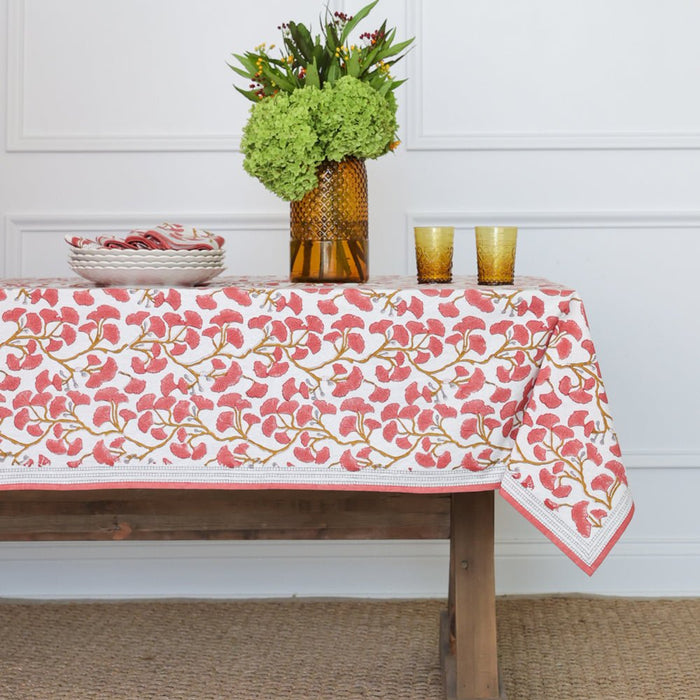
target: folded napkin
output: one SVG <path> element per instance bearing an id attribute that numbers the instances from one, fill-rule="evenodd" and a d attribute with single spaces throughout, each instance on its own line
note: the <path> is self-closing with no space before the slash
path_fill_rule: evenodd
<path id="1" fill-rule="evenodd" d="M 187 230 L 180 224 L 165 223 L 150 229 L 140 229 L 132 230 L 124 237 L 104 235 L 91 239 L 73 235 L 66 235 L 65 240 L 74 248 L 103 249 L 152 250 L 220 250 L 224 244 L 224 238 L 204 230 L 198 230 L 194 228 Z"/>

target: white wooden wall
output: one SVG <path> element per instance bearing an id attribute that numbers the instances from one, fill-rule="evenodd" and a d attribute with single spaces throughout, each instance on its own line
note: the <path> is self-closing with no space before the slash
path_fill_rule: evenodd
<path id="1" fill-rule="evenodd" d="M 499 593 L 566 591 L 638 595 L 700 595 L 700 528 L 697 516 L 700 487 L 700 290 L 700 93 L 698 89 L 700 4 L 695 0 L 383 0 L 374 14 L 419 39 L 403 70 L 411 79 L 399 92 L 403 145 L 398 154 L 370 163 L 372 273 L 412 272 L 411 227 L 417 223 L 452 222 L 458 227 L 457 273 L 475 271 L 471 228 L 477 223 L 504 222 L 520 226 L 518 272 L 547 276 L 577 287 L 585 299 L 638 511 L 626 535 L 591 580 L 502 501 L 497 510 L 497 575 Z M 0 274 L 34 276 L 68 273 L 62 237 L 68 231 L 122 231 L 136 225 L 172 220 L 220 231 L 227 237 L 230 273 L 287 273 L 287 208 L 243 172 L 237 146 L 248 105 L 231 87 L 228 54 L 278 39 L 277 25 L 288 19 L 316 21 L 323 4 L 316 0 L 85 0 L 0 0 L 0 133 L 7 135 L 0 153 Z M 210 543 L 0 544 L 0 596 L 71 597 L 344 595 L 403 597 L 445 595 L 447 550 L 443 543 Z M 330 4 L 351 13 L 364 2 L 349 0 Z"/>

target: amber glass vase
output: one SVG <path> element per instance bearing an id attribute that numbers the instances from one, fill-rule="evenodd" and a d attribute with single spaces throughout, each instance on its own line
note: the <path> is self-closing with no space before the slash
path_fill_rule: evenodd
<path id="1" fill-rule="evenodd" d="M 363 282 L 368 280 L 368 200 L 367 175 L 364 161 L 353 157 L 349 157 L 339 162 L 326 160 L 318 166 L 318 185 L 300 200 L 291 203 L 290 222 L 290 278 L 292 282 Z"/>

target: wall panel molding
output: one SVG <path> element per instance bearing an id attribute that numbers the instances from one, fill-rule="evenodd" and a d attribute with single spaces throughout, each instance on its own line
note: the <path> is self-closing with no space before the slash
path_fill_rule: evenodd
<path id="1" fill-rule="evenodd" d="M 429 0 L 406 0 L 406 11 L 409 36 L 417 37 L 416 45 L 409 57 L 409 79 L 406 90 L 407 108 L 407 131 L 406 148 L 411 151 L 516 150 L 582 150 L 669 149 L 700 149 L 700 131 L 674 132 L 637 130 L 589 132 L 541 132 L 537 133 L 510 131 L 492 132 L 467 130 L 455 133 L 429 133 L 426 129 L 424 117 L 424 76 L 425 54 L 420 37 L 425 35 L 423 24 L 424 9 Z M 463 80 L 463 71 L 458 71 L 457 80 Z M 479 95 L 471 94 L 476 102 Z M 446 88 L 449 89 L 449 81 L 446 77 Z M 449 95 L 444 104 L 448 108 Z"/>
<path id="2" fill-rule="evenodd" d="M 476 211 L 433 212 L 425 211 L 408 212 L 407 217 L 410 225 L 425 225 L 425 222 L 435 221 L 440 223 L 453 222 L 455 226 L 468 227 L 502 221 L 504 225 L 517 225 L 521 230 L 534 229 L 688 229 L 700 228 L 700 210 L 646 211 L 642 210 L 612 211 L 491 211 Z"/>
<path id="3" fill-rule="evenodd" d="M 623 450 L 623 457 L 627 466 L 633 470 L 655 470 L 659 471 L 658 477 L 660 481 L 664 479 L 663 469 L 692 469 L 700 471 L 700 450 Z"/>
<path id="4" fill-rule="evenodd" d="M 419 211 L 407 212 L 404 244 L 405 274 L 414 274 L 414 259 L 413 226 L 450 225 L 458 229 L 472 229 L 478 225 L 492 225 L 515 226 L 521 231 L 534 230 L 556 230 L 560 229 L 577 231 L 588 230 L 623 229 L 658 230 L 700 230 L 700 210 L 670 211 L 552 211 L 455 211 L 451 212 L 439 211 Z"/>
<path id="5" fill-rule="evenodd" d="M 7 91 L 7 150 L 21 152 L 35 151 L 39 152 L 132 151 L 239 151 L 241 134 L 198 134 L 188 133 L 161 135 L 157 134 L 132 134 L 128 135 L 101 133 L 55 134 L 51 132 L 28 134 L 25 129 L 25 97 L 24 82 L 26 69 L 25 34 L 27 29 L 25 19 L 25 0 L 8 0 L 8 68 Z"/>
<path id="6" fill-rule="evenodd" d="M 445 598 L 447 591 L 448 542 L 436 540 L 415 541 L 259 542 L 230 542 L 8 543 L 0 544 L 0 561 L 4 574 L 0 589 L 0 598 L 63 599 L 206 598 L 263 598 L 297 596 L 304 597 Z M 693 538 L 645 538 L 624 536 L 593 579 L 580 572 L 551 542 L 531 537 L 497 537 L 495 547 L 498 594 L 586 592 L 592 594 L 652 596 L 697 596 L 700 592 L 694 571 L 700 566 L 700 540 Z"/>
<path id="7" fill-rule="evenodd" d="M 420 38 L 424 33 L 422 16 L 425 0 L 405 0 L 408 35 L 417 37 L 418 41 L 409 55 L 409 81 L 405 89 L 407 133 L 406 143 L 408 150 L 528 150 L 553 149 L 700 149 L 700 131 L 645 131 L 528 133 L 469 131 L 454 133 L 427 133 L 424 122 L 424 93 L 423 79 L 424 51 Z M 43 133 L 27 133 L 25 128 L 24 95 L 26 25 L 25 20 L 25 0 L 8 0 L 7 147 L 9 151 L 73 152 L 96 151 L 238 151 L 241 135 L 237 133 L 174 133 L 170 134 L 144 133 L 125 134 L 95 133 L 58 134 L 47 131 Z M 347 3 L 343 0 L 334 0 L 329 3 L 332 10 L 343 10 Z"/>
<path id="8" fill-rule="evenodd" d="M 37 133 L 27 133 L 25 126 L 25 82 L 27 57 L 25 48 L 27 27 L 26 18 L 26 0 L 8 0 L 7 38 L 8 44 L 7 119 L 6 147 L 8 151 L 27 152 L 102 152 L 119 151 L 123 152 L 194 151 L 240 151 L 241 133 L 135 133 L 131 134 L 103 133 L 91 133 L 59 134 L 48 131 Z M 344 0 L 330 0 L 328 4 L 331 10 L 343 11 Z"/>
<path id="9" fill-rule="evenodd" d="M 200 228 L 216 233 L 230 232 L 234 234 L 252 231 L 269 231 L 288 233 L 289 219 L 287 214 L 247 213 L 212 213 L 170 212 L 166 214 L 155 212 L 128 212 L 113 214 L 43 213 L 39 214 L 11 213 L 5 217 L 5 277 L 20 276 L 22 268 L 22 242 L 33 235 L 42 234 L 54 235 L 61 238 L 66 234 L 92 235 L 120 233 L 140 227 L 149 222 L 176 221 L 184 225 Z"/>

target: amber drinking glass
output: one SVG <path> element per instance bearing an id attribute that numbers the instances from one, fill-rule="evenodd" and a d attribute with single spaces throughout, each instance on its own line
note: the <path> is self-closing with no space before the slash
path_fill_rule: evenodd
<path id="1" fill-rule="evenodd" d="M 441 226 L 437 227 L 414 227 L 417 273 L 418 283 L 446 283 L 452 280 L 453 249 L 454 243 L 454 227 L 448 226 Z"/>
<path id="2" fill-rule="evenodd" d="M 478 284 L 491 285 L 506 285 L 513 284 L 517 236 L 517 227 L 488 226 L 475 226 L 478 275 Z"/>

